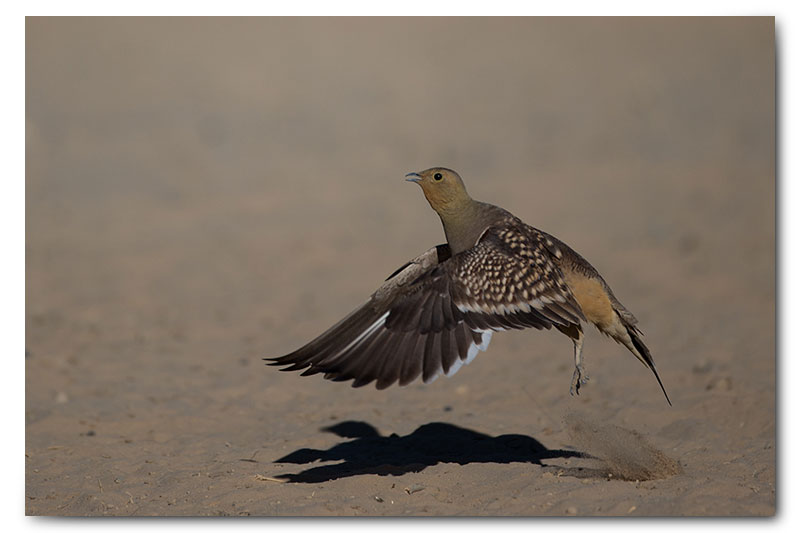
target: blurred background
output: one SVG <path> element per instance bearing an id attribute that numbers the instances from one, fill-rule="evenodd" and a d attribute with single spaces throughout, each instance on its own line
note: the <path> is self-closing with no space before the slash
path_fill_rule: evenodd
<path id="1" fill-rule="evenodd" d="M 483 361 L 410 397 L 404 388 L 379 393 L 263 369 L 259 357 L 285 354 L 314 337 L 366 298 L 394 268 L 444 239 L 440 223 L 416 186 L 403 181 L 404 173 L 441 165 L 458 170 L 474 198 L 499 205 L 570 244 L 596 266 L 640 321 L 675 407 L 656 429 L 665 442 L 718 426 L 719 436 L 735 434 L 757 450 L 774 433 L 775 227 L 775 40 L 773 18 L 252 18 L 28 18 L 26 22 L 26 410 L 29 465 L 68 473 L 76 462 L 47 451 L 58 435 L 74 435 L 73 452 L 95 467 L 90 457 L 119 437 L 197 452 L 186 460 L 201 461 L 211 435 L 244 431 L 234 420 L 256 420 L 303 442 L 315 438 L 317 418 L 378 405 L 411 431 L 453 397 L 491 408 L 479 430 L 501 431 L 513 418 L 512 400 L 491 383 L 515 390 L 531 385 L 545 407 L 568 401 L 572 345 L 559 336 L 531 332 L 497 335 Z M 656 425 L 647 410 L 664 402 L 654 380 L 621 348 L 597 335 L 587 341 L 589 374 L 596 377 L 583 399 L 625 421 Z M 47 484 L 28 470 L 29 512 L 37 514 L 70 501 L 75 514 L 108 512 L 101 504 L 74 499 L 83 489 L 65 482 L 52 505 L 40 500 Z M 703 401 L 711 401 L 694 426 L 668 424 L 693 415 Z M 754 421 L 751 431 L 738 426 L 740 418 Z M 272 442 L 262 433 L 252 434 L 252 442 Z M 457 396 L 457 387 L 470 387 L 472 396 Z M 735 412 L 730 398 L 748 399 Z M 191 444 L 172 435 L 194 434 Z M 770 449 L 758 460 L 770 465 Z M 96 438 L 79 440 L 90 428 Z"/>

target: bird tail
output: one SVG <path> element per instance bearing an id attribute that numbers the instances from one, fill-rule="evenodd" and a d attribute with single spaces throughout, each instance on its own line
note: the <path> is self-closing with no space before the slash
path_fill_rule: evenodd
<path id="1" fill-rule="evenodd" d="M 649 350 L 640 337 L 641 331 L 634 325 L 630 325 L 626 324 L 625 326 L 633 346 L 635 355 L 652 371 L 662 390 L 669 405 L 672 405 L 668 395 L 656 369 L 653 358 Z"/>

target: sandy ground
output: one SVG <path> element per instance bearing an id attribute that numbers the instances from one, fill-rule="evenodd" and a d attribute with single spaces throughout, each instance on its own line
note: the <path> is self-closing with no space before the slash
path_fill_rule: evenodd
<path id="1" fill-rule="evenodd" d="M 773 19 L 472 19 L 468 20 L 108 19 L 27 20 L 26 231 L 26 513 L 42 515 L 771 515 L 776 511 L 775 424 L 774 36 Z M 474 197 L 500 205 L 571 244 L 602 272 L 622 301 L 638 316 L 674 406 L 668 407 L 652 375 L 623 348 L 591 330 L 584 348 L 591 380 L 579 397 L 569 397 L 572 343 L 556 332 L 497 333 L 488 351 L 452 378 L 380 391 L 276 371 L 259 358 L 289 352 L 321 332 L 365 299 L 396 266 L 444 239 L 439 221 L 405 173 L 437 164 L 460 171 Z"/>

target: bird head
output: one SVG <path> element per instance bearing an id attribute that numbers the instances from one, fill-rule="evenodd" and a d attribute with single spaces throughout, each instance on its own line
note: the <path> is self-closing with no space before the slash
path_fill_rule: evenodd
<path id="1" fill-rule="evenodd" d="M 468 194 L 461 178 L 455 171 L 441 167 L 434 167 L 420 172 L 413 172 L 406 175 L 407 181 L 412 181 L 420 185 L 426 198 L 434 210 L 440 214 L 456 211 L 473 200 Z"/>

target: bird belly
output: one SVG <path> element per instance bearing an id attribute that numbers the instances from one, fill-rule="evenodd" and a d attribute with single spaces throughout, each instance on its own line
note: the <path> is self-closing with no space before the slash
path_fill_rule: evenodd
<path id="1" fill-rule="evenodd" d="M 616 317 L 610 300 L 601 282 L 596 279 L 588 277 L 572 270 L 564 272 L 566 281 L 586 318 L 603 332 L 613 329 Z"/>

